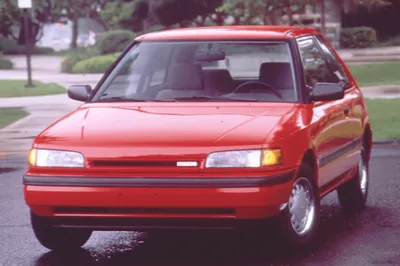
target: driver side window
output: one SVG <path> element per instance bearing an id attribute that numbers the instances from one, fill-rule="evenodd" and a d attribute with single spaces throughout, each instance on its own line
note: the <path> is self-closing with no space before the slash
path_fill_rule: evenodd
<path id="1" fill-rule="evenodd" d="M 299 39 L 297 40 L 300 53 L 306 81 L 307 86 L 311 91 L 317 82 L 335 83 L 334 79 L 324 58 L 313 38 L 308 38 L 304 39 Z"/>

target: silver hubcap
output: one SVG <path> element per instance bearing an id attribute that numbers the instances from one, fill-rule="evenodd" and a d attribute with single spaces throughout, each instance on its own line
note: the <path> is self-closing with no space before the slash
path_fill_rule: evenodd
<path id="1" fill-rule="evenodd" d="M 367 191 L 368 181 L 368 174 L 367 169 L 364 163 L 364 160 L 361 159 L 359 165 L 359 171 L 360 185 L 361 191 L 363 195 L 366 195 Z"/>
<path id="2" fill-rule="evenodd" d="M 294 231 L 299 235 L 303 235 L 310 231 L 314 222 L 315 214 L 315 200 L 312 186 L 308 179 L 303 177 L 296 180 L 293 186 L 291 195 L 289 199 L 289 208 L 291 224 Z"/>

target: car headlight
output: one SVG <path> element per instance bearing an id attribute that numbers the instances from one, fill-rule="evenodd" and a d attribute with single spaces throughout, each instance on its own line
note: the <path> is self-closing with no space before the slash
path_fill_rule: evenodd
<path id="1" fill-rule="evenodd" d="M 36 149 L 32 149 L 30 152 L 28 161 L 30 165 L 38 167 L 67 167 L 80 168 L 84 167 L 84 157 L 81 153 L 68 151 L 54 150 Z"/>
<path id="2" fill-rule="evenodd" d="M 281 164 L 282 162 L 281 150 L 277 149 L 264 149 L 262 150 L 249 150 L 229 151 L 217 152 L 209 154 L 206 160 L 205 168 L 210 168 L 249 168 L 254 167 L 252 168 L 267 166 L 271 166 Z"/>

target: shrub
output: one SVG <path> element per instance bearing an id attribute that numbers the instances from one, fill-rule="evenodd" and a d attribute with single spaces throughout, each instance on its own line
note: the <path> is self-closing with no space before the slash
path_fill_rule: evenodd
<path id="1" fill-rule="evenodd" d="M 98 56 L 94 57 L 78 62 L 73 68 L 73 73 L 96 73 L 101 74 L 105 73 L 118 57 L 121 53 L 114 53 L 116 54 L 111 54 Z"/>
<path id="2" fill-rule="evenodd" d="M 377 35 L 376 30 L 370 27 L 355 27 L 353 28 L 344 28 L 341 30 L 340 39 L 340 44 L 342 48 L 363 48 L 372 47 L 377 41 Z"/>
<path id="3" fill-rule="evenodd" d="M 13 67 L 13 63 L 11 61 L 6 58 L 4 58 L 0 56 L 0 69 L 5 70 L 12 69 Z"/>
<path id="4" fill-rule="evenodd" d="M 121 52 L 129 45 L 129 43 L 133 41 L 137 35 L 134 33 L 130 31 L 126 30 L 117 30 L 113 31 L 109 31 L 101 34 L 97 37 L 96 41 L 96 45 L 98 49 L 101 54 L 110 54 L 114 53 Z"/>
<path id="5" fill-rule="evenodd" d="M 53 48 L 49 47 L 41 47 L 35 46 L 33 50 L 33 54 L 50 54 L 55 53 L 55 50 Z"/>
<path id="6" fill-rule="evenodd" d="M 0 52 L 2 52 L 4 54 L 15 54 L 19 52 L 19 46 L 16 41 L 4 37 L 0 37 Z"/>
<path id="7" fill-rule="evenodd" d="M 400 35 L 397 35 L 383 41 L 378 42 L 375 46 L 378 47 L 387 47 L 396 46 L 400 46 Z"/>
<path id="8" fill-rule="evenodd" d="M 14 40 L 8 38 L 2 37 L 0 37 L 0 50 L 3 54 L 12 55 L 16 55 L 25 54 L 26 50 L 25 46 L 23 45 L 18 45 L 18 43 Z M 42 47 L 34 46 L 32 50 L 32 54 L 49 54 L 54 53 L 54 49 L 50 47 Z"/>
<path id="9" fill-rule="evenodd" d="M 69 51 L 67 55 L 64 59 L 61 64 L 61 71 L 64 73 L 73 73 L 73 69 L 74 67 L 77 63 L 82 61 L 99 55 L 99 51 L 94 47 L 90 47 L 86 48 L 80 48 Z"/>

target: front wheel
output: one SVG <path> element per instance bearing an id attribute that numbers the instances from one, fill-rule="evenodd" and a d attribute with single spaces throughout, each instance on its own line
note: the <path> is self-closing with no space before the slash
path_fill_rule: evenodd
<path id="1" fill-rule="evenodd" d="M 320 199 L 317 186 L 314 180 L 315 174 L 311 167 L 304 163 L 300 168 L 296 179 L 292 186 L 292 191 L 286 207 L 280 215 L 279 220 L 281 228 L 281 232 L 284 237 L 284 243 L 288 248 L 297 249 L 307 248 L 311 244 L 314 239 L 319 226 L 320 216 Z"/>
<path id="2" fill-rule="evenodd" d="M 345 210 L 356 211 L 362 210 L 365 207 L 368 194 L 369 180 L 369 167 L 367 158 L 366 153 L 364 149 L 362 149 L 361 154 L 361 158 L 359 162 L 357 172 L 353 178 L 349 181 L 341 185 L 337 190 L 338 198 L 341 205 Z"/>
<path id="3" fill-rule="evenodd" d="M 93 231 L 87 230 L 76 229 L 62 228 L 53 228 L 49 219 L 49 218 L 38 216 L 31 211 L 31 222 L 32 228 L 37 239 L 41 245 L 48 249 L 58 251 L 64 251 L 77 250 L 81 248 L 89 239 Z"/>

